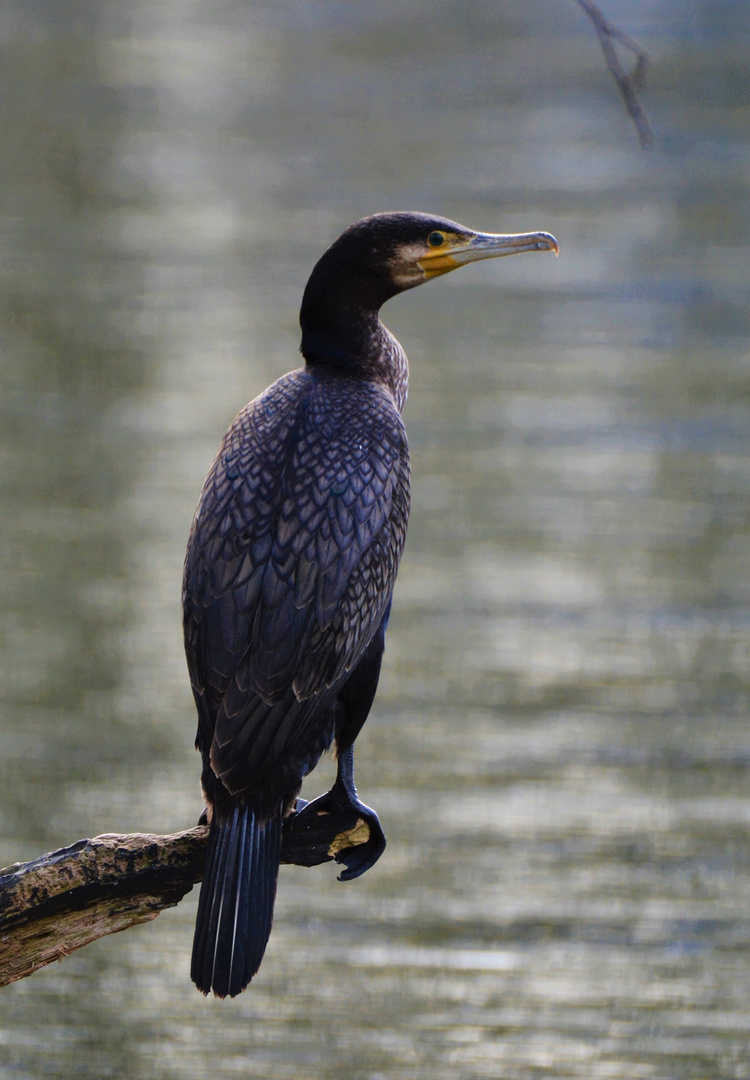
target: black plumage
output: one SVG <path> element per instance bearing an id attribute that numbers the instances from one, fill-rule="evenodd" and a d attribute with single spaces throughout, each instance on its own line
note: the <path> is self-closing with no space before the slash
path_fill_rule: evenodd
<path id="1" fill-rule="evenodd" d="M 303 367 L 282 377 L 241 412 L 226 434 L 204 486 L 191 531 L 185 564 L 183 598 L 186 653 L 199 718 L 196 744 L 203 757 L 202 787 L 209 807 L 211 830 L 193 947 L 192 978 L 203 993 L 236 996 L 258 970 L 271 929 L 283 819 L 292 810 L 303 778 L 335 740 L 339 772 L 333 790 L 309 806 L 316 813 L 330 799 L 353 806 L 370 825 L 370 842 L 348 852 L 343 880 L 360 875 L 378 859 L 386 843 L 376 814 L 358 800 L 353 780 L 353 746 L 375 696 L 392 593 L 406 534 L 409 506 L 409 453 L 400 413 L 407 393 L 408 369 L 404 351 L 378 318 L 379 307 L 393 295 L 469 261 L 527 250 L 557 250 L 556 241 L 544 232 L 507 237 L 477 234 L 445 219 L 406 213 L 377 215 L 351 226 L 322 257 L 308 281 L 301 312 Z"/>

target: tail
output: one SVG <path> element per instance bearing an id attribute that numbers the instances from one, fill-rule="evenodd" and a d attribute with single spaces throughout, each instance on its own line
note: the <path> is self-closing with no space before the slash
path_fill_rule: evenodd
<path id="1" fill-rule="evenodd" d="M 250 808 L 237 806 L 225 820 L 213 817 L 197 916 L 192 955 L 191 979 L 205 995 L 212 991 L 221 998 L 240 994 L 259 969 L 270 934 L 280 858 L 282 815 L 280 808 L 266 823 L 260 824 Z"/>

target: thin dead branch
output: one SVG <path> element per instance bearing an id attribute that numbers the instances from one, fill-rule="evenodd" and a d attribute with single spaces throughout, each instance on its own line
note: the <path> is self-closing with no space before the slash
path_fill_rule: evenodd
<path id="1" fill-rule="evenodd" d="M 649 62 L 648 55 L 635 40 L 612 24 L 604 15 L 598 6 L 589 0 L 576 0 L 593 23 L 609 70 L 615 80 L 627 110 L 635 125 L 641 146 L 645 148 L 652 147 L 654 140 L 653 132 L 645 111 L 638 97 L 637 90 L 643 86 Z M 636 61 L 632 75 L 628 75 L 620 62 L 615 47 L 615 42 L 635 55 Z"/>

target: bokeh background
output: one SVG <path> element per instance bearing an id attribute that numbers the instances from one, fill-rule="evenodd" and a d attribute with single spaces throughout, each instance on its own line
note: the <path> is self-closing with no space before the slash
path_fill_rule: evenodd
<path id="1" fill-rule="evenodd" d="M 411 395 L 405 413 L 413 454 L 413 511 L 376 708 L 358 743 L 360 793 L 382 816 L 390 846 L 375 870 L 351 885 L 336 883 L 334 867 L 282 868 L 274 933 L 259 977 L 237 1002 L 203 1001 L 187 978 L 196 894 L 151 924 L 99 942 L 1 993 L 0 1078 L 431 1080 L 750 1078 L 749 513 L 750 9 L 730 0 L 602 0 L 606 12 L 653 55 L 646 101 L 658 142 L 643 153 L 603 62 L 593 30 L 573 0 L 252 0 L 2 0 L 0 29 L 0 866 L 105 831 L 169 831 L 193 825 L 200 810 L 194 712 L 182 653 L 179 600 L 184 545 L 200 486 L 225 427 L 244 402 L 298 362 L 297 308 L 310 267 L 348 222 L 378 209 L 426 209 L 488 231 L 552 230 L 562 253 L 479 264 L 391 302 L 384 315 L 412 360 Z M 329 762 L 306 782 L 306 795 L 327 789 Z"/>

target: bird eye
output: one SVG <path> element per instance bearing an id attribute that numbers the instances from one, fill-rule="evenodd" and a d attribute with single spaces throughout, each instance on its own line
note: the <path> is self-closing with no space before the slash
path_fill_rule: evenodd
<path id="1" fill-rule="evenodd" d="M 443 233 L 436 231 L 429 234 L 428 239 L 428 244 L 433 247 L 438 247 L 442 245 L 445 241 L 445 237 Z"/>

